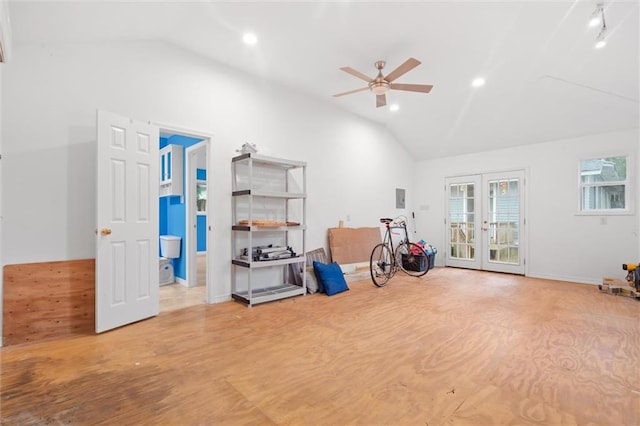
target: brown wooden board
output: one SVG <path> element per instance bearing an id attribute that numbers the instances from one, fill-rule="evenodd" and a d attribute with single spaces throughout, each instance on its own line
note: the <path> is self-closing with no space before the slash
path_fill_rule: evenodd
<path id="1" fill-rule="evenodd" d="M 368 262 L 373 248 L 376 244 L 381 242 L 380 228 L 370 227 L 364 227 L 362 228 L 329 228 L 329 242 L 332 260 L 340 264 L 348 264 L 362 262 Z"/>
<path id="2" fill-rule="evenodd" d="M 39 341 L 44 339 L 65 337 L 81 334 L 93 334 L 95 326 L 95 263 L 94 259 L 7 265 L 3 270 L 4 295 L 3 326 L 4 345 L 11 345 Z"/>

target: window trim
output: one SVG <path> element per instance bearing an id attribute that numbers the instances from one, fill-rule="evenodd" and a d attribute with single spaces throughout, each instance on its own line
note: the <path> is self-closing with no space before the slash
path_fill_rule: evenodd
<path id="1" fill-rule="evenodd" d="M 618 152 L 614 153 L 596 154 L 580 157 L 577 162 L 577 191 L 578 195 L 576 216 L 613 216 L 634 215 L 635 197 L 631 187 L 634 183 L 635 170 L 634 169 L 634 157 L 632 153 L 628 152 Z M 606 158 L 613 158 L 616 157 L 626 157 L 626 180 L 622 181 L 612 181 L 600 184 L 588 183 L 582 183 L 582 177 L 581 162 L 587 160 L 594 160 Z M 583 188 L 589 187 L 620 186 L 624 184 L 625 192 L 625 209 L 609 209 L 587 210 L 582 210 L 582 204 Z"/>

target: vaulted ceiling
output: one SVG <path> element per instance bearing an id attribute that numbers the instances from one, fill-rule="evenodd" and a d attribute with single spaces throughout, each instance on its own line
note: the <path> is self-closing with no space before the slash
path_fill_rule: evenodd
<path id="1" fill-rule="evenodd" d="M 607 47 L 598 50 L 593 47 L 600 28 L 589 28 L 587 22 L 597 4 L 593 1 L 428 1 L 414 2 L 345 1 L 323 2 L 131 2 L 31 2 L 19 0 L 10 2 L 14 46 L 29 43 L 160 39 L 268 81 L 273 81 L 385 126 L 417 159 L 461 154 L 639 127 L 639 8 L 637 0 L 606 1 L 604 6 L 607 29 Z M 376 73 L 374 61 L 385 60 L 387 73 L 412 56 L 423 63 L 395 81 L 399 83 L 434 84 L 431 94 L 393 91 L 387 94 L 387 104 L 397 103 L 399 111 L 375 107 L 375 96 L 369 90 L 336 99 L 330 95 L 366 86 L 365 82 L 338 69 L 347 65 L 373 78 Z M 242 44 L 244 31 L 253 31 L 259 39 L 255 47 Z M 471 81 L 481 75 L 487 83 L 481 88 L 471 88 Z"/>

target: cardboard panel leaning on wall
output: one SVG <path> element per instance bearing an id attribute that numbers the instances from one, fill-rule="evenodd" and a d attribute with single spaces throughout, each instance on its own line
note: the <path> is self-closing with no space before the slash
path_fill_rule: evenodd
<path id="1" fill-rule="evenodd" d="M 332 261 L 342 264 L 348 264 L 366 262 L 370 260 L 371 253 L 374 247 L 381 242 L 380 232 L 379 228 L 366 227 L 364 228 L 329 228 L 329 234 L 330 254 Z"/>

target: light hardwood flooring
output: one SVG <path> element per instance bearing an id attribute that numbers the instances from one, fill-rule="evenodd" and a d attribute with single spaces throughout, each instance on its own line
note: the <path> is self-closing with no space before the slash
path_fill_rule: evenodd
<path id="1" fill-rule="evenodd" d="M 367 280 L 348 284 L 352 290 L 330 297 L 316 293 L 248 308 L 236 302 L 193 306 L 101 334 L 1 348 L 1 411 L 3 424 L 127 425 L 142 424 L 177 425 L 242 424 L 361 425 L 569 424 L 640 425 L 640 301 L 600 293 L 597 287 L 475 271 L 439 268 L 418 279 L 396 275 L 385 288 L 376 288 Z"/>
<path id="2" fill-rule="evenodd" d="M 193 287 L 187 287 L 178 283 L 160 286 L 159 294 L 160 312 L 168 312 L 206 303 L 206 254 L 199 254 L 197 257 L 197 285 Z"/>

